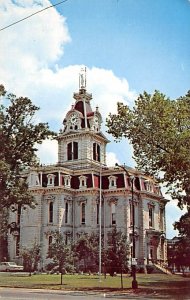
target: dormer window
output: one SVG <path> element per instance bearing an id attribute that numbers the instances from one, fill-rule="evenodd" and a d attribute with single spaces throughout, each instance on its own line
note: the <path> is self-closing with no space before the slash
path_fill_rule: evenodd
<path id="1" fill-rule="evenodd" d="M 47 186 L 54 186 L 55 182 L 55 177 L 57 177 L 53 174 L 48 174 L 47 177 L 48 179 Z"/>
<path id="2" fill-rule="evenodd" d="M 35 172 L 33 173 L 31 173 L 28 179 L 29 186 L 31 187 L 36 186 L 40 186 L 40 183 L 38 174 Z"/>
<path id="3" fill-rule="evenodd" d="M 64 178 L 64 186 L 67 187 L 71 187 L 71 176 L 69 175 L 65 175 Z"/>
<path id="4" fill-rule="evenodd" d="M 79 179 L 80 183 L 79 188 L 86 188 L 87 186 L 87 177 L 82 175 L 82 176 L 79 177 Z"/>
<path id="5" fill-rule="evenodd" d="M 145 190 L 149 192 L 152 192 L 152 185 L 150 181 L 149 180 L 145 180 L 144 183 Z"/>
<path id="6" fill-rule="evenodd" d="M 109 189 L 116 189 L 117 187 L 116 183 L 117 177 L 113 176 L 110 176 L 108 177 L 109 181 Z"/>

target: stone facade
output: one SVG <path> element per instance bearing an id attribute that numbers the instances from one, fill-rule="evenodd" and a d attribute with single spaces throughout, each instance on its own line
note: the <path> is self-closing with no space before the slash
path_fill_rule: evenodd
<path id="1" fill-rule="evenodd" d="M 101 228 L 106 248 L 109 235 L 114 227 L 126 233 L 129 241 L 132 245 L 132 229 L 133 225 L 132 210 L 132 202 L 133 200 L 135 214 L 134 218 L 135 238 L 135 254 L 138 264 L 143 266 L 151 262 L 166 262 L 165 215 L 165 205 L 167 201 L 164 199 L 156 182 L 136 169 L 114 166 L 116 167 L 106 167 L 106 146 L 109 141 L 101 131 L 102 118 L 98 108 L 93 112 L 90 102 L 93 96 L 87 93 L 85 86 L 81 85 L 78 93 L 74 93 L 75 103 L 67 114 L 63 122 L 63 127 L 57 138 L 58 144 L 58 164 L 27 169 L 23 175 L 27 176 L 30 190 L 38 204 L 35 209 L 27 207 L 22 207 L 19 212 L 15 209 L 10 215 L 10 222 L 15 229 L 9 231 L 8 242 L 10 260 L 19 261 L 19 248 L 32 245 L 36 241 L 41 247 L 41 268 L 48 262 L 46 258 L 49 244 L 52 240 L 50 231 L 59 229 L 64 236 L 67 243 L 71 240 L 76 240 L 81 234 L 94 232 L 99 234 L 101 216 Z M 133 176 L 133 183 L 131 180 L 129 176 Z"/>

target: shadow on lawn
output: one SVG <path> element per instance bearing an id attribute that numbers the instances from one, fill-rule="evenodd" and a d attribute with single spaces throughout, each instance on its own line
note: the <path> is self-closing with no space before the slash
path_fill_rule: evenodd
<path id="1" fill-rule="evenodd" d="M 183 279 L 179 281 L 175 280 L 175 277 L 172 277 L 171 280 L 161 280 L 148 283 L 150 282 L 148 282 L 142 283 L 141 288 L 147 290 L 152 290 L 159 293 L 160 294 L 167 294 L 175 296 L 179 296 L 179 295 L 183 296 L 184 295 L 189 295 L 190 297 L 190 279 Z"/>

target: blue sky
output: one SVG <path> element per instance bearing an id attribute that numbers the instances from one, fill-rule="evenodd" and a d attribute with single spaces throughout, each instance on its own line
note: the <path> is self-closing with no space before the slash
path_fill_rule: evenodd
<path id="1" fill-rule="evenodd" d="M 20 23 L 0 31 L 0 79 L 7 89 L 15 94 L 28 96 L 41 108 L 36 120 L 49 123 L 51 129 L 58 131 L 61 127 L 66 113 L 73 103 L 72 94 L 78 90 L 78 75 L 82 66 L 87 66 L 87 90 L 93 94 L 92 107 L 98 105 L 104 121 L 109 112 L 115 112 L 117 100 L 132 106 L 137 95 L 145 90 L 151 93 L 156 89 L 173 99 L 185 95 L 190 88 L 190 0 L 69 0 L 59 5 L 46 10 Z M 0 29 L 14 22 L 51 5 L 60 2 L 60 0 L 0 0 Z M 109 164 L 114 162 L 125 163 L 130 166 L 134 166 L 131 146 L 125 141 L 115 144 L 111 136 L 107 137 L 112 140 L 107 149 L 107 160 Z M 39 156 L 42 163 L 57 163 L 57 143 L 47 141 L 39 149 Z M 172 237 L 177 233 L 172 230 L 172 223 L 182 214 L 173 201 L 167 205 L 167 236 Z M 106 131 L 105 124 L 101 130 Z"/>
<path id="2" fill-rule="evenodd" d="M 84 64 L 90 67 L 95 66 L 101 68 L 111 69 L 117 76 L 127 78 L 131 88 L 135 90 L 139 93 L 145 90 L 151 91 L 158 89 L 170 97 L 175 98 L 185 94 L 189 88 L 190 76 L 189 72 L 190 66 L 190 44 L 189 40 L 190 24 L 190 2 L 185 0 L 159 0 L 155 1 L 149 0 L 103 0 L 99 1 L 85 0 L 71 0 L 57 7 L 58 11 L 62 14 L 67 17 L 67 24 L 73 41 L 66 46 L 65 51 L 64 58 L 62 62 L 65 67 L 68 64 Z M 52 1 L 53 5 L 57 1 Z"/>

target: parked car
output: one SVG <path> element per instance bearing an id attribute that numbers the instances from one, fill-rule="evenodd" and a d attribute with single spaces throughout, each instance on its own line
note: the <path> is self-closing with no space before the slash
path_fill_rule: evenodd
<path id="1" fill-rule="evenodd" d="M 14 262 L 1 262 L 0 265 L 0 271 L 7 271 L 5 272 L 16 271 L 14 272 L 19 271 L 23 271 L 23 266 L 19 265 L 18 265 Z"/>

